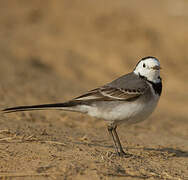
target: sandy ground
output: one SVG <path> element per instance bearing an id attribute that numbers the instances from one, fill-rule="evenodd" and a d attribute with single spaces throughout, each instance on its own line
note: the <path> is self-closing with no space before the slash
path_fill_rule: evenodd
<path id="1" fill-rule="evenodd" d="M 29 112 L 0 115 L 0 179 L 25 179 L 29 180 L 40 179 L 72 179 L 77 180 L 92 179 L 108 179 L 112 180 L 121 179 L 152 179 L 164 179 L 175 180 L 188 179 L 188 85 L 187 81 L 188 73 L 188 34 L 188 2 L 184 0 L 179 1 L 171 0 L 147 1 L 143 4 L 135 0 L 97 0 L 93 1 L 85 0 L 49 1 L 34 0 L 30 1 L 18 0 L 13 1 L 4 0 L 0 1 L 0 108 L 21 105 L 61 102 L 79 95 L 84 92 L 108 82 L 123 74 L 130 72 L 141 57 L 151 55 L 159 58 L 163 69 L 162 74 L 164 85 L 163 93 L 157 109 L 149 119 L 142 123 L 127 127 L 123 125 L 117 129 L 124 148 L 134 156 L 127 158 L 115 157 L 111 139 L 108 135 L 105 124 L 102 120 L 92 118 L 85 115 L 60 111 Z"/>

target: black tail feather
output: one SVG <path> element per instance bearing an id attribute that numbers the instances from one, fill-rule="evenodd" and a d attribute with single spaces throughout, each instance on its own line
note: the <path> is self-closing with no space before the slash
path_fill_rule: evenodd
<path id="1" fill-rule="evenodd" d="M 27 111 L 38 110 L 53 109 L 60 109 L 64 107 L 72 107 L 76 105 L 78 105 L 78 103 L 73 101 L 69 101 L 69 102 L 62 103 L 48 104 L 35 105 L 27 106 L 20 106 L 8 108 L 1 110 L 5 113 L 9 113 L 21 111 Z"/>

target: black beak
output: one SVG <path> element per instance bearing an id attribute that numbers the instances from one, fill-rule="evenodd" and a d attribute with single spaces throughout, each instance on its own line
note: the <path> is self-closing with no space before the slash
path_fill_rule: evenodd
<path id="1" fill-rule="evenodd" d="M 158 70 L 163 69 L 159 66 L 155 66 L 151 68 L 154 70 Z"/>

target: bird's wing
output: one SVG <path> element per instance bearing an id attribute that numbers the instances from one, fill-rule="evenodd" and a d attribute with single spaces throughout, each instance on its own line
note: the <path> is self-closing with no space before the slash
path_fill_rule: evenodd
<path id="1" fill-rule="evenodd" d="M 127 74 L 101 87 L 90 91 L 74 99 L 74 100 L 79 101 L 95 100 L 114 101 L 116 100 L 129 101 L 133 100 L 146 92 L 146 91 L 149 87 L 145 80 L 142 79 L 134 73 L 132 73 L 134 72 Z"/>
<path id="2" fill-rule="evenodd" d="M 81 101 L 94 100 L 99 101 L 97 100 L 112 101 L 118 100 L 125 101 L 129 101 L 138 97 L 144 93 L 147 88 L 147 87 L 140 89 L 126 89 L 113 87 L 107 86 L 103 86 L 103 87 L 92 90 L 87 93 L 84 94 L 74 99 L 75 100 Z"/>

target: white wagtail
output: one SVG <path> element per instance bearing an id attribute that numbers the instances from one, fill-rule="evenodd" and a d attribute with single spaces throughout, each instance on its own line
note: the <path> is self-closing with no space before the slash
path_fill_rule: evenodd
<path id="1" fill-rule="evenodd" d="M 115 149 L 118 155 L 127 155 L 123 150 L 123 149 L 116 131 L 117 126 L 122 123 L 131 124 L 140 122 L 147 118 L 154 110 L 157 104 L 161 94 L 162 90 L 162 83 L 160 75 L 160 63 L 157 58 L 149 56 L 142 59 L 138 62 L 133 72 L 124 75 L 108 84 L 92 90 L 78 97 L 66 102 L 62 103 L 50 104 L 46 104 L 26 106 L 22 106 L 7 108 L 3 110 L 6 113 L 21 111 L 37 110 L 52 109 L 58 109 L 62 110 L 79 112 L 88 114 L 88 115 L 106 120 L 107 124 L 108 131 L 112 138 L 114 143 Z"/>

